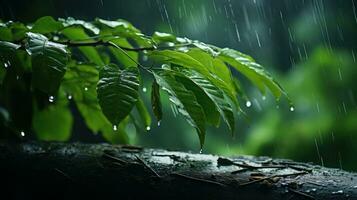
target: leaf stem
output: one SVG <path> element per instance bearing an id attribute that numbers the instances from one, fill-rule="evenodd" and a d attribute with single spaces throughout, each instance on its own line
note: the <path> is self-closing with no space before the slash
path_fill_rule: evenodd
<path id="1" fill-rule="evenodd" d="M 157 47 L 155 46 L 147 47 L 131 48 L 117 45 L 111 41 L 105 41 L 101 40 L 85 42 L 81 41 L 73 41 L 70 40 L 66 41 L 62 41 L 64 42 L 56 41 L 56 43 L 57 43 L 69 46 L 70 47 L 92 46 L 112 46 L 118 48 L 118 47 L 122 49 L 122 50 L 129 51 L 141 52 L 142 51 L 151 51 L 163 49 L 170 49 L 179 47 L 183 47 L 191 45 L 191 43 L 178 44 L 176 45 L 164 47 Z"/>
<path id="2" fill-rule="evenodd" d="M 131 48 L 120 46 L 117 45 L 110 41 L 105 41 L 101 40 L 95 41 L 85 42 L 71 41 L 69 40 L 64 42 L 58 42 L 57 40 L 57 43 L 63 44 L 71 47 L 75 47 L 90 46 L 112 46 L 118 48 L 120 48 L 127 51 L 133 51 L 138 52 L 147 50 L 148 51 L 157 49 L 156 48 L 155 46 L 149 47 Z"/>
<path id="3" fill-rule="evenodd" d="M 62 44 L 71 47 L 75 47 L 94 46 L 112 46 L 121 51 L 131 60 L 136 63 L 139 67 L 143 69 L 149 73 L 152 74 L 151 67 L 145 67 L 138 62 L 130 56 L 127 52 L 128 51 L 136 51 L 134 52 L 149 51 L 158 50 L 159 48 L 155 46 L 147 47 L 131 48 L 118 45 L 111 41 L 110 40 L 106 41 L 101 40 L 85 42 L 81 41 L 75 41 L 67 40 L 69 41 L 59 42 L 61 41 L 56 41 L 56 43 Z M 183 44 L 166 47 L 165 47 L 161 49 L 174 48 L 192 45 L 190 44 L 192 43 L 186 43 L 188 44 Z"/>

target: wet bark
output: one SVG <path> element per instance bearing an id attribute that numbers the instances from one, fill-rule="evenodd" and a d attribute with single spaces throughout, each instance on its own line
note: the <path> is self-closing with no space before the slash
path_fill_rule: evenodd
<path id="1" fill-rule="evenodd" d="M 2 199 L 35 199 L 39 198 L 60 199 L 81 199 L 86 198 L 117 199 L 238 199 L 342 199 L 357 199 L 357 174 L 335 169 L 330 169 L 315 165 L 265 157 L 238 156 L 232 157 L 221 157 L 213 155 L 195 154 L 154 149 L 146 149 L 129 146 L 117 146 L 105 144 L 55 143 L 28 142 L 24 143 L 12 143 L 1 141 L 0 146 L 0 176 L 3 183 L 1 194 Z"/>

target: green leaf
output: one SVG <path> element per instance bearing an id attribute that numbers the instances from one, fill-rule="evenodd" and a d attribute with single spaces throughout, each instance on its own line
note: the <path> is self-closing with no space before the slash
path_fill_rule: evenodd
<path id="1" fill-rule="evenodd" d="M 97 17 L 96 21 L 111 28 L 116 28 L 120 27 L 124 29 L 123 30 L 131 31 L 132 32 L 137 32 L 139 33 L 140 31 L 134 27 L 131 23 L 125 20 L 119 19 L 115 21 L 106 20 L 98 18 Z"/>
<path id="2" fill-rule="evenodd" d="M 197 71 L 203 74 L 209 74 L 209 72 L 206 67 L 202 65 L 202 63 L 193 58 L 189 55 L 185 53 L 177 51 L 169 50 L 164 50 L 162 51 L 154 51 L 149 54 L 150 57 L 154 60 L 159 62 L 176 64 L 177 65 L 196 70 Z"/>
<path id="3" fill-rule="evenodd" d="M 157 120 L 158 124 L 161 122 L 163 114 L 162 111 L 162 106 L 160 96 L 160 89 L 158 84 L 155 79 L 152 85 L 151 98 L 151 103 L 153 111 L 154 114 Z"/>
<path id="4" fill-rule="evenodd" d="M 120 70 L 118 66 L 112 64 L 104 67 L 100 72 L 99 78 L 100 78 L 97 86 L 97 90 L 99 103 L 104 114 L 110 122 L 114 125 L 119 124 L 131 111 L 135 104 L 138 99 L 139 80 L 138 78 L 139 76 L 137 68 L 131 68 Z"/>
<path id="5" fill-rule="evenodd" d="M 62 23 L 59 22 L 55 20 L 52 17 L 48 16 L 44 16 L 46 17 L 39 18 L 34 24 L 31 30 L 31 32 L 34 32 L 44 34 L 55 32 L 59 30 L 64 27 L 63 26 Z"/>
<path id="6" fill-rule="evenodd" d="M 234 83 L 232 81 L 233 77 L 230 70 L 224 62 L 201 50 L 196 48 L 195 48 L 188 50 L 187 54 L 198 61 L 209 70 L 210 74 L 204 74 L 207 79 L 211 81 L 214 85 L 222 90 L 239 109 L 239 103 L 237 99 L 237 93 L 235 89 Z"/>
<path id="7" fill-rule="evenodd" d="M 208 103 L 205 109 L 213 110 L 217 109 L 220 114 L 227 125 L 231 132 L 232 134 L 234 131 L 234 124 L 235 122 L 234 117 L 233 108 L 227 101 L 224 96 L 223 92 L 210 81 L 208 80 L 202 75 L 194 71 L 190 70 L 186 70 L 182 73 L 187 77 L 195 84 L 204 92 L 205 96 L 197 97 L 198 98 L 205 99 L 207 102 L 208 98 L 213 104 L 214 105 L 209 104 Z M 206 115 L 207 117 L 207 113 L 206 111 Z"/>
<path id="8" fill-rule="evenodd" d="M 216 76 L 222 80 L 228 85 L 230 89 L 234 88 L 232 81 L 232 75 L 230 70 L 224 63 L 224 62 L 199 49 L 197 48 L 192 48 L 186 53 L 193 58 L 198 61 L 211 72 L 211 74 L 215 75 Z"/>
<path id="9" fill-rule="evenodd" d="M 175 36 L 171 34 L 158 32 L 154 32 L 153 36 L 152 37 L 152 38 L 154 42 L 160 44 L 158 43 L 171 42 L 176 42 L 176 38 Z"/>
<path id="10" fill-rule="evenodd" d="M 76 40 L 80 41 L 81 39 L 82 41 L 84 40 L 88 42 L 93 41 L 81 27 L 69 27 L 61 31 L 63 35 L 65 35 L 68 39 L 76 41 Z M 84 55 L 89 61 L 101 66 L 105 64 L 104 63 L 101 57 L 95 47 L 85 46 L 87 47 L 80 47 L 78 48 Z"/>
<path id="11" fill-rule="evenodd" d="M 60 18 L 59 21 L 62 22 L 63 26 L 67 27 L 72 26 L 80 26 L 91 32 L 96 35 L 98 35 L 100 31 L 96 26 L 91 23 L 82 20 L 78 20 L 71 17 L 66 18 L 68 19 L 64 19 Z"/>
<path id="12" fill-rule="evenodd" d="M 17 49 L 21 47 L 22 46 L 13 43 L 4 41 L 0 41 L 0 50 L 2 53 L 12 51 L 10 52 L 14 52 Z M 3 54 L 0 55 L 1 56 L 3 56 Z"/>
<path id="13" fill-rule="evenodd" d="M 169 71 L 174 75 L 175 75 L 177 81 L 183 84 L 186 89 L 192 92 L 195 96 L 199 104 L 203 109 L 207 123 L 214 126 L 218 127 L 220 122 L 220 114 L 217 109 L 214 102 L 212 100 L 206 93 L 201 85 L 198 84 L 189 78 L 188 76 L 192 76 L 193 75 L 188 71 L 186 71 L 187 76 L 183 73 L 173 72 L 175 71 Z M 191 70 L 192 73 L 195 71 Z M 181 71 L 184 72 L 184 70 Z"/>
<path id="14" fill-rule="evenodd" d="M 158 84 L 166 91 L 167 91 L 170 96 L 170 100 L 174 105 L 178 107 L 179 112 L 183 115 L 192 126 L 196 128 L 199 137 L 200 143 L 202 148 L 205 138 L 205 127 L 206 121 L 205 114 L 202 107 L 198 102 L 195 96 L 191 91 L 186 89 L 183 84 L 176 80 L 174 76 L 169 72 L 163 70 L 155 73 L 154 72 L 154 76 Z"/>
<path id="15" fill-rule="evenodd" d="M 132 67 L 137 66 L 138 58 L 138 53 L 136 52 L 131 51 L 127 51 L 127 54 L 123 53 L 123 51 L 117 48 L 113 47 L 109 47 L 110 50 L 119 63 L 126 67 Z M 111 39 L 110 41 L 117 45 L 121 47 L 133 48 L 131 44 L 125 39 L 123 38 L 117 38 L 115 39 Z M 135 60 L 136 62 L 132 61 Z M 129 54 L 130 58 L 128 56 Z"/>
<path id="16" fill-rule="evenodd" d="M 280 98 L 282 94 L 286 95 L 285 91 L 282 88 L 274 79 L 262 66 L 258 64 L 250 57 L 237 51 L 225 48 L 220 51 L 218 58 L 227 63 L 233 67 L 240 72 L 255 84 L 264 95 L 265 93 L 265 87 L 268 87 L 275 97 L 276 99 Z"/>
<path id="17" fill-rule="evenodd" d="M 64 91 L 74 100 L 79 111 L 86 125 L 94 134 L 101 133 L 104 138 L 108 141 L 112 143 L 128 143 L 128 138 L 122 124 L 117 127 L 117 131 L 113 131 L 113 126 L 104 115 L 98 103 L 97 96 L 96 86 L 99 79 L 98 72 L 94 65 L 84 64 L 79 64 L 71 66 L 70 65 L 67 71 L 61 86 Z"/>
<path id="18" fill-rule="evenodd" d="M 136 103 L 136 107 L 140 117 L 142 121 L 145 126 L 145 128 L 148 132 L 150 130 L 151 122 L 152 122 L 151 117 L 142 99 L 140 97 Z"/>
<path id="19" fill-rule="evenodd" d="M 16 58 L 14 58 L 16 55 L 16 50 L 21 46 L 11 43 L 12 42 L 0 41 L 0 84 L 4 83 L 3 82 L 3 80 L 6 74 L 7 68 L 11 66 L 12 65 L 11 62 Z"/>
<path id="20" fill-rule="evenodd" d="M 46 141 L 64 141 L 68 140 L 70 136 L 73 123 L 73 118 L 69 108 L 65 106 L 54 105 L 48 107 L 44 110 L 36 112 L 33 117 L 33 128 L 36 133 L 38 139 Z"/>
<path id="21" fill-rule="evenodd" d="M 10 29 L 4 24 L 0 24 L 0 40 L 7 41 L 12 41 L 12 34 L 11 29 Z"/>
<path id="22" fill-rule="evenodd" d="M 213 57 L 216 57 L 218 54 L 219 53 L 215 50 L 220 49 L 212 45 L 208 45 L 202 42 L 196 41 L 191 41 L 192 44 L 202 51 L 209 54 Z"/>
<path id="23" fill-rule="evenodd" d="M 68 53 L 65 46 L 63 45 L 48 41 L 46 37 L 40 34 L 32 33 L 28 32 L 27 35 L 28 38 L 26 48 L 27 52 L 31 55 L 32 59 L 32 68 L 33 72 L 32 83 L 34 87 L 39 89 L 49 94 L 56 94 L 59 87 L 61 81 L 65 73 L 66 69 L 66 65 L 69 58 Z"/>
<path id="24" fill-rule="evenodd" d="M 104 36 L 112 35 L 113 36 L 118 36 L 121 38 L 130 39 L 136 42 L 137 45 L 141 47 L 149 47 L 153 46 L 151 38 L 148 37 L 143 34 L 136 28 L 130 23 L 124 20 L 120 19 L 113 21 L 105 20 L 97 18 L 96 22 L 100 27 L 101 25 L 101 35 Z"/>
<path id="25" fill-rule="evenodd" d="M 87 91 L 83 89 L 79 91 L 81 92 L 80 97 L 76 96 L 73 97 L 76 103 L 77 107 L 83 118 L 87 126 L 93 133 L 97 133 L 101 131 L 106 127 L 112 128 L 112 126 L 110 123 L 103 114 L 97 100 L 97 94 L 95 88 L 89 88 Z"/>
<path id="26" fill-rule="evenodd" d="M 24 39 L 25 35 L 28 30 L 28 29 L 24 24 L 17 22 L 11 22 L 11 21 L 5 24 L 0 24 L 0 40 L 11 41 L 18 41 Z"/>
<path id="27" fill-rule="evenodd" d="M 237 91 L 238 96 L 239 96 L 245 101 L 249 101 L 249 99 L 243 87 L 242 86 L 242 85 L 238 78 L 234 77 L 233 78 L 234 86 L 236 91 Z"/>

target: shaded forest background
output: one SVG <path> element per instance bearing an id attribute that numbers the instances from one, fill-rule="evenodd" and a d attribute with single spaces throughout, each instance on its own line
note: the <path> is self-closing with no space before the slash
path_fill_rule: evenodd
<path id="1" fill-rule="evenodd" d="M 54 17 L 72 17 L 91 21 L 96 17 L 113 20 L 119 18 L 128 20 L 145 33 L 151 34 L 155 31 L 168 32 L 180 36 L 199 40 L 219 46 L 237 49 L 254 57 L 259 63 L 268 68 L 289 93 L 295 104 L 294 112 L 290 111 L 287 102 L 276 103 L 275 99 L 271 96 L 262 97 L 257 90 L 247 89 L 252 105 L 248 107 L 241 105 L 247 113 L 250 119 L 239 118 L 235 137 L 231 138 L 224 126 L 218 129 L 212 129 L 208 131 L 204 153 L 210 153 L 230 155 L 237 154 L 263 155 L 287 158 L 357 171 L 357 158 L 354 154 L 357 150 L 357 106 L 356 101 L 357 85 L 355 79 L 357 72 L 356 58 L 357 32 L 356 2 L 352 0 L 341 1 L 331 0 L 243 0 L 239 1 L 227 0 L 179 0 L 175 1 L 163 0 L 134 0 L 130 1 L 120 0 L 30 0 L 1 0 L 0 18 L 5 21 L 9 20 L 27 22 L 33 22 L 41 16 L 50 15 Z M 195 130 L 186 123 L 183 118 L 174 114 L 166 100 L 164 108 L 164 119 L 159 127 L 154 123 L 150 131 L 139 134 L 129 130 L 131 143 L 142 146 L 182 150 L 199 151 L 199 146 Z M 71 141 L 96 142 L 102 141 L 100 136 L 91 134 L 85 127 L 80 117 L 76 115 Z M 147 102 L 149 105 L 149 80 L 147 84 Z"/>

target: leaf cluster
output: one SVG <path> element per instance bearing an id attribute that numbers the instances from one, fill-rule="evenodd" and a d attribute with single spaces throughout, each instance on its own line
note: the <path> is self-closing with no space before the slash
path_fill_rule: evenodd
<path id="1" fill-rule="evenodd" d="M 13 114 L 12 102 L 16 92 L 12 86 L 22 81 L 26 87 L 21 90 L 28 93 L 31 97 L 33 115 L 30 126 L 40 139 L 49 140 L 64 140 L 69 139 L 73 120 L 69 107 L 70 102 L 73 102 L 90 130 L 95 133 L 100 133 L 110 142 L 125 142 L 129 139 L 126 133 L 128 124 L 133 124 L 137 130 L 149 130 L 152 122 L 149 110 L 143 103 L 143 95 L 140 91 L 143 76 L 146 72 L 152 79 L 151 96 L 151 109 L 159 124 L 163 117 L 161 101 L 161 92 L 167 92 L 171 103 L 197 131 L 202 147 L 204 143 L 207 124 L 217 127 L 222 123 L 226 124 L 232 134 L 235 130 L 235 119 L 242 111 L 239 100 L 248 101 L 243 88 L 237 77 L 232 76 L 232 71 L 236 71 L 248 79 L 265 95 L 268 88 L 277 100 L 283 95 L 287 96 L 285 92 L 269 73 L 251 57 L 233 49 L 221 48 L 194 40 L 177 37 L 171 34 L 155 32 L 151 37 L 142 33 L 130 23 L 124 20 L 111 21 L 99 19 L 89 22 L 71 18 L 54 20 L 51 16 L 39 18 L 35 23 L 26 25 L 18 22 L 0 23 L 0 63 L 4 66 L 0 70 L 1 98 L 8 116 L 4 122 L 18 132 L 22 129 L 21 125 L 11 126 L 17 122 Z M 58 127 L 54 132 L 52 124 Z"/>

